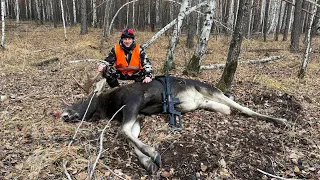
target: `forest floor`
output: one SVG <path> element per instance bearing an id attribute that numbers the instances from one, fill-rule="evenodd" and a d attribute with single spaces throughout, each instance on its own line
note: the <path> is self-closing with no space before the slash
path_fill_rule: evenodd
<path id="1" fill-rule="evenodd" d="M 304 79 L 300 80 L 297 76 L 303 52 L 293 54 L 289 50 L 289 41 L 274 41 L 271 36 L 264 43 L 261 37 L 243 41 L 239 60 L 260 59 L 272 56 L 285 55 L 282 59 L 262 64 L 239 65 L 236 73 L 232 93 L 236 96 L 236 101 L 260 113 L 287 119 L 293 125 L 289 127 L 281 127 L 249 117 L 235 111 L 230 116 L 199 110 L 183 115 L 183 130 L 171 132 L 168 126 L 168 118 L 161 114 L 146 117 L 142 125 L 141 140 L 155 147 L 161 154 L 163 165 L 157 174 L 149 176 L 140 165 L 132 149 L 118 132 L 120 124 L 113 120 L 104 137 L 104 151 L 95 170 L 95 179 L 253 179 L 271 179 L 259 170 L 284 178 L 305 179 L 320 179 L 320 36 L 313 40 L 308 70 Z M 87 72 L 94 75 L 99 62 L 119 39 L 120 32 L 114 32 L 105 44 L 105 48 L 100 52 L 101 29 L 89 29 L 88 35 L 79 35 L 80 27 L 67 28 L 68 41 L 64 40 L 63 28 L 55 28 L 50 24 L 38 25 L 32 22 L 22 22 L 18 24 L 9 21 L 7 25 L 5 50 L 0 51 L 0 93 L 1 97 L 0 108 L 0 179 L 67 179 L 66 170 L 73 179 L 86 179 L 99 150 L 99 136 L 108 121 L 88 122 L 82 124 L 74 142 L 68 147 L 70 140 L 74 135 L 79 123 L 66 123 L 54 115 L 61 111 L 63 102 L 72 103 L 87 95 L 76 84 L 73 78 L 84 82 Z M 185 35 L 182 34 L 175 56 L 177 67 L 172 73 L 177 76 L 196 79 L 213 84 L 217 84 L 223 70 L 205 70 L 197 77 L 188 77 L 183 74 L 184 66 L 195 50 L 185 48 Z M 222 63 L 226 60 L 230 38 L 225 36 L 212 36 L 209 42 L 209 49 L 203 60 L 203 65 Z M 169 40 L 168 36 L 162 35 L 146 51 L 152 61 L 155 75 L 160 75 Z M 154 32 L 136 32 L 136 41 L 143 44 L 153 37 Z M 92 59 L 97 61 L 87 62 L 69 63 L 73 60 L 84 60 Z M 54 63 L 41 63 L 46 59 L 59 58 Z"/>

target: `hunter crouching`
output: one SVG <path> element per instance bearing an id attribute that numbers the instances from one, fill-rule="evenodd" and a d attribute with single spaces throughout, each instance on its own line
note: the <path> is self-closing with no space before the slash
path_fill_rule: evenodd
<path id="1" fill-rule="evenodd" d="M 109 54 L 105 59 L 108 65 L 105 63 L 101 63 L 98 67 L 98 71 L 102 72 L 102 76 L 107 79 L 106 80 L 108 84 L 111 88 L 119 86 L 118 79 L 123 80 L 134 80 L 135 82 L 139 82 L 148 83 L 152 81 L 152 65 L 144 50 L 140 45 L 135 42 L 134 37 L 134 30 L 126 28 L 121 31 L 121 38 L 118 44 L 115 45 L 111 50 Z"/>

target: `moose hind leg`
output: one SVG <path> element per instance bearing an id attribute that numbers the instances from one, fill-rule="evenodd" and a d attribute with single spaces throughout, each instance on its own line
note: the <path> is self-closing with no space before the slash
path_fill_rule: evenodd
<path id="1" fill-rule="evenodd" d="M 204 100 L 200 103 L 199 108 L 205 109 L 207 110 L 219 112 L 223 114 L 229 115 L 231 112 L 231 111 L 230 107 L 224 104 L 210 100 L 206 99 Z"/>
<path id="2" fill-rule="evenodd" d="M 155 164 L 151 158 L 143 153 L 132 143 L 130 143 L 134 148 L 134 150 L 136 154 L 137 155 L 140 162 L 148 172 L 152 174 L 156 172 L 160 166 L 160 165 Z M 140 133 L 140 124 L 138 120 L 134 123 L 134 124 L 132 128 L 132 133 L 134 137 L 138 138 L 138 137 Z"/>
<path id="3" fill-rule="evenodd" d="M 149 169 L 146 170 L 153 170 L 153 168 L 150 168 L 150 164 L 149 160 L 145 158 L 148 157 L 152 160 L 150 161 L 153 162 L 159 167 L 161 167 L 161 157 L 159 153 L 152 147 L 143 143 L 142 141 L 138 139 L 137 135 L 139 134 L 137 130 L 133 129 L 133 127 L 137 128 L 136 121 L 134 118 L 133 120 L 127 121 L 123 124 L 122 129 L 122 133 L 126 138 L 133 146 L 135 148 L 135 152 L 136 152 L 139 158 L 142 158 L 140 162 L 146 167 L 144 168 L 149 168 Z M 145 155 L 146 157 L 142 156 Z"/>

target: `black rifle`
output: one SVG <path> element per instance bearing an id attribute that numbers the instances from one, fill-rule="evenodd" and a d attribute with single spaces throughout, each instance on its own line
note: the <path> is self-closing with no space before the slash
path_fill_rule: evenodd
<path id="1" fill-rule="evenodd" d="M 163 102 L 163 112 L 169 114 L 170 118 L 170 124 L 173 129 L 182 128 L 181 113 L 181 112 L 175 110 L 174 105 L 181 102 L 180 101 L 179 98 L 176 98 L 172 97 L 171 90 L 170 77 L 168 73 L 168 61 L 166 58 L 165 67 L 165 89 L 163 93 L 162 92 Z M 177 126 L 177 122 L 176 120 L 177 116 L 179 120 L 179 126 Z"/>

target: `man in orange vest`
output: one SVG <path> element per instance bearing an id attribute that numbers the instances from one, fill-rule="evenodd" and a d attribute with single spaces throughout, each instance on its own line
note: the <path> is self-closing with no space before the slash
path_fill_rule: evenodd
<path id="1" fill-rule="evenodd" d="M 104 60 L 109 64 L 101 63 L 98 67 L 98 71 L 103 73 L 103 77 L 105 77 L 110 87 L 114 87 L 119 86 L 118 79 L 125 80 L 135 80 L 135 82 L 139 82 L 148 83 L 152 81 L 152 65 L 144 50 L 140 45 L 135 42 L 134 37 L 134 30 L 126 28 L 121 31 L 121 38 L 118 44 L 115 45 L 111 50 L 109 54 Z"/>

